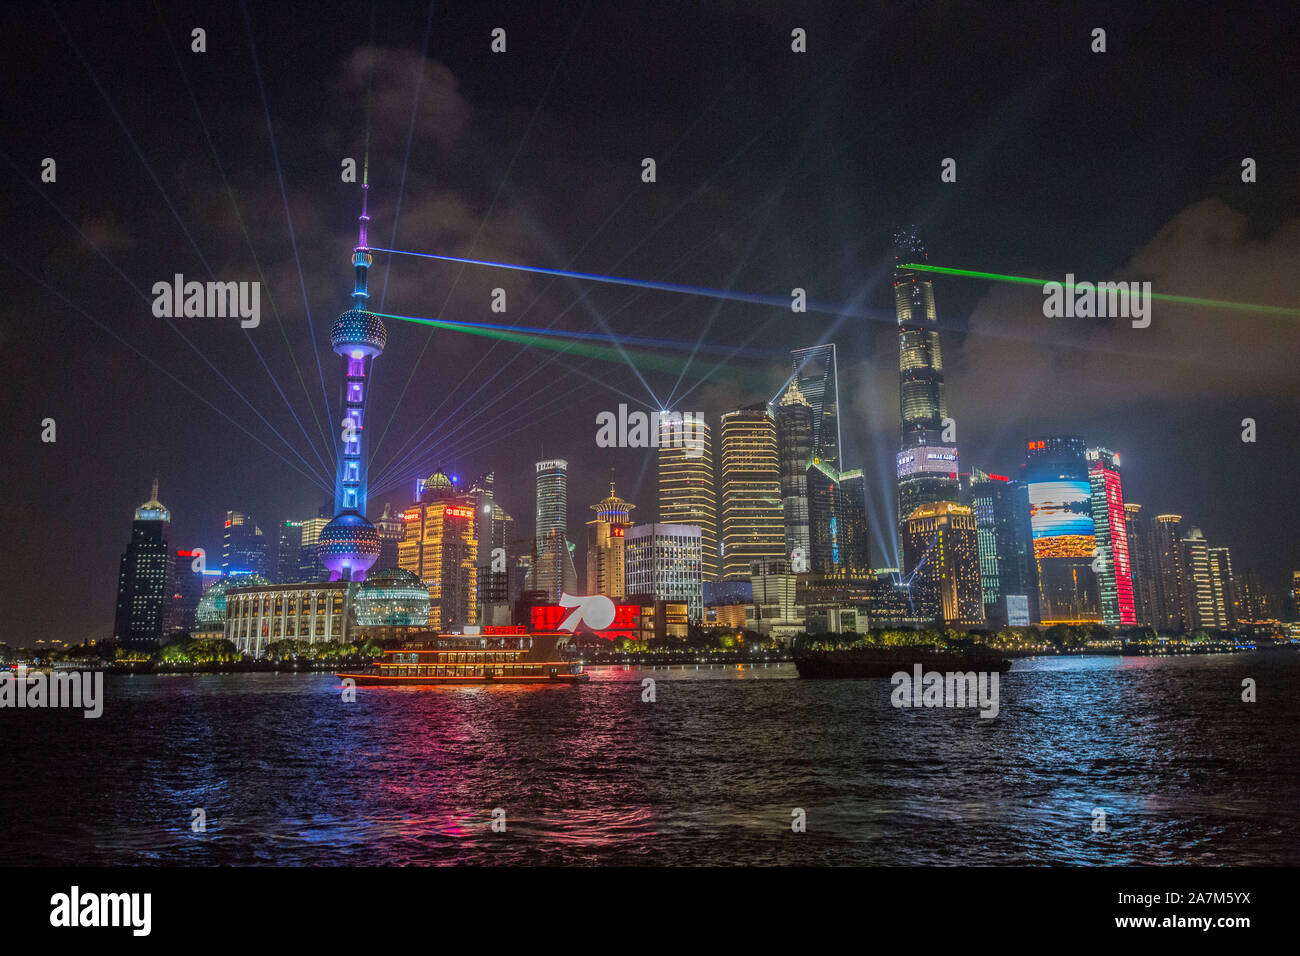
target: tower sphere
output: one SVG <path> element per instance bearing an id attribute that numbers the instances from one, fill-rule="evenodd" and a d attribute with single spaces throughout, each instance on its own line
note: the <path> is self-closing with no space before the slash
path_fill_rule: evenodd
<path id="1" fill-rule="evenodd" d="M 345 512 L 338 515 L 321 530 L 317 545 L 317 549 L 321 562 L 330 571 L 330 580 L 345 580 L 364 581 L 368 571 L 375 563 L 380 555 L 381 545 L 378 531 L 366 518 L 354 512 Z"/>
<path id="2" fill-rule="evenodd" d="M 379 317 L 372 313 L 356 309 L 350 309 L 340 314 L 330 330 L 331 347 L 336 354 L 347 357 L 361 357 L 355 353 L 373 358 L 383 353 L 386 344 L 387 331 Z"/>

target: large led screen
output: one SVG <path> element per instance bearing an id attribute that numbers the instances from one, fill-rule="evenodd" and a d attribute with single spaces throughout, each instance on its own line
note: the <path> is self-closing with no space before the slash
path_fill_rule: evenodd
<path id="1" fill-rule="evenodd" d="M 1091 512 L 1091 495 L 1089 482 L 1085 480 L 1060 480 L 1030 483 L 1028 487 L 1032 534 L 1034 539 L 1079 535 L 1091 535 L 1095 532 Z"/>

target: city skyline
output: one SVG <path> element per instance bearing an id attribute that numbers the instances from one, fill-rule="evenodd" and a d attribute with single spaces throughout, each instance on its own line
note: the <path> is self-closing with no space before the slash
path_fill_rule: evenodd
<path id="1" fill-rule="evenodd" d="M 533 462 L 553 457 L 571 460 L 567 532 L 576 537 L 615 467 L 623 496 L 646 507 L 657 499 L 655 458 L 646 450 L 596 448 L 594 418 L 626 401 L 706 412 L 718 445 L 721 413 L 772 398 L 789 374 L 789 351 L 835 343 L 839 368 L 840 466 L 864 469 L 874 566 L 897 566 L 892 475 L 898 439 L 897 330 L 889 289 L 893 232 L 915 222 L 932 263 L 1046 277 L 1149 274 L 1162 292 L 1296 307 L 1295 134 L 1231 110 L 1218 144 L 1164 172 L 1154 200 L 1134 204 L 1133 168 L 1159 168 L 1163 143 L 1129 113 L 1099 125 L 1099 157 L 1130 145 L 1126 161 L 1087 174 L 1033 127 L 1047 115 L 1075 113 L 1095 92 L 1066 84 L 1005 104 L 1006 129 L 970 112 L 941 77 L 914 94 L 930 101 L 954 145 L 889 153 L 859 132 L 827 137 L 825 149 L 773 150 L 804 127 L 812 93 L 829 88 L 888 134 L 905 121 L 880 108 L 881 78 L 864 72 L 822 12 L 805 17 L 818 57 L 809 66 L 745 55 L 745 68 L 793 91 L 773 114 L 722 87 L 693 109 L 688 83 L 634 72 L 629 83 L 659 89 L 668 100 L 661 130 L 590 128 L 601 159 L 592 166 L 558 134 L 592 85 L 583 64 L 569 60 L 554 92 L 539 103 L 535 70 L 549 71 L 572 35 L 589 47 L 607 14 L 594 10 L 583 23 L 537 23 L 508 75 L 483 52 L 491 22 L 465 10 L 442 22 L 422 57 L 418 12 L 395 18 L 369 50 L 363 16 L 293 72 L 272 65 L 297 32 L 288 13 L 256 11 L 274 147 L 240 18 L 214 17 L 210 32 L 239 38 L 242 78 L 211 125 L 213 153 L 183 83 L 154 81 L 171 57 L 135 75 L 116 64 L 111 42 L 76 23 L 38 38 L 19 58 L 67 67 L 23 102 L 6 101 L 7 127 L 21 131 L 3 155 L 31 258 L 7 261 L 19 375 L 30 380 L 17 411 L 21 443 L 4 476 L 23 506 L 6 574 L 32 577 L 31 599 L 6 591 L 4 614 L 21 642 L 107 636 L 128 514 L 156 475 L 172 514 L 171 549 L 218 551 L 226 511 L 256 515 L 268 535 L 284 520 L 308 520 L 330 493 L 295 468 L 333 482 L 322 417 L 338 385 L 323 334 L 349 292 L 339 264 L 354 249 L 357 184 L 339 182 L 339 159 L 363 160 L 362 85 L 372 58 L 378 63 L 369 198 L 385 246 L 786 297 L 796 285 L 834 314 L 644 290 L 636 292 L 374 255 L 375 311 L 452 315 L 457 321 L 610 330 L 627 338 L 628 361 L 569 355 L 386 320 L 391 344 L 373 398 L 380 473 L 439 424 L 445 433 L 371 483 L 369 518 L 411 504 L 414 474 L 496 472 L 501 507 L 530 523 Z M 1124 456 L 1124 497 L 1150 514 L 1179 513 L 1279 597 L 1295 562 L 1271 541 L 1296 539 L 1289 497 L 1300 462 L 1290 436 L 1296 385 L 1283 360 L 1297 342 L 1295 321 L 1160 304 L 1150 330 L 1042 318 L 1038 291 L 939 276 L 933 279 L 962 469 L 1012 473 L 1030 436 L 1072 434 Z M 200 357 L 132 291 L 175 276 L 256 280 L 262 268 L 268 281 L 261 326 L 244 332 L 237 321 L 174 320 Z M 931 56 L 975 24 L 986 55 L 1004 41 L 974 13 L 959 13 L 922 38 Z M 1116 56 L 1098 81 L 1155 104 L 1170 90 L 1130 82 L 1136 65 Z M 88 141 L 113 144 L 93 168 L 63 161 L 56 190 L 40 186 L 40 157 L 83 155 Z M 671 369 L 642 360 L 635 336 L 703 346 L 690 367 L 670 345 Z M 1187 91 L 1177 93 L 1165 137 L 1198 143 Z M 749 41 L 788 35 L 787 25 L 752 12 L 733 25 Z M 691 13 L 677 64 L 703 56 L 708 18 Z M 161 47 L 182 25 L 147 11 L 134 26 Z M 88 105 L 83 123 L 42 122 L 73 89 Z M 1175 59 L 1199 28 L 1177 25 L 1147 55 Z M 219 88 L 197 60 L 184 60 L 185 75 L 206 101 Z M 1217 97 L 1231 104 L 1259 94 L 1248 70 Z M 152 112 L 177 116 L 183 149 L 158 130 Z M 1260 160 L 1260 181 L 1246 186 L 1236 174 L 1243 154 Z M 1113 34 L 1141 27 L 1140 14 L 1113 14 Z M 957 156 L 958 182 L 940 182 L 940 159 Z M 976 157 L 984 144 L 997 147 L 998 177 Z M 300 101 L 299 86 L 330 90 L 317 107 Z M 643 156 L 660 160 L 656 183 L 640 182 Z M 613 111 L 640 101 L 630 89 L 609 93 Z M 93 507 L 72 513 L 91 471 Z M 1068 17 L 1051 29 L 1087 33 L 1088 20 Z M 695 209 L 703 183 L 713 183 L 714 209 Z M 51 581 L 74 579 L 73 600 L 60 600 Z M 1241 442 L 1242 418 L 1258 422 L 1257 442 Z M 46 416 L 57 422 L 57 442 L 39 441 Z M 1008 180 L 1027 190 L 1006 214 Z M 510 301 L 503 315 L 490 308 L 498 286 Z M 833 208 L 818 197 L 830 185 L 844 196 Z M 576 172 L 586 187 L 556 190 Z M 1026 134 L 1009 153 L 1010 129 Z M 597 230 L 618 210 L 612 234 Z"/>

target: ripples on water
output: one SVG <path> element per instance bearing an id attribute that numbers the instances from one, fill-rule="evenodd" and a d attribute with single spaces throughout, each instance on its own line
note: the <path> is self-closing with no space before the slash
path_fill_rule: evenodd
<path id="1" fill-rule="evenodd" d="M 967 711 L 893 709 L 888 681 L 799 681 L 792 666 L 595 669 L 584 687 L 358 688 L 356 704 L 343 704 L 333 675 L 257 674 L 106 678 L 104 717 L 88 721 L 77 712 L 0 710 L 9 760 L 0 797 L 4 864 L 697 864 L 1296 864 L 1300 815 L 1300 654 L 1263 653 L 1174 659 L 1101 657 L 1025 659 L 1001 677 L 1001 713 L 991 721 Z M 1258 681 L 1258 703 L 1240 702 L 1242 677 Z M 791 809 L 807 811 L 807 833 L 791 833 Z M 206 809 L 207 833 L 191 833 L 191 811 Z M 1091 832 L 1095 807 L 1106 809 L 1109 833 Z M 506 810 L 507 833 L 490 832 L 491 811 Z M 642 679 L 656 679 L 657 702 L 642 703 Z"/>

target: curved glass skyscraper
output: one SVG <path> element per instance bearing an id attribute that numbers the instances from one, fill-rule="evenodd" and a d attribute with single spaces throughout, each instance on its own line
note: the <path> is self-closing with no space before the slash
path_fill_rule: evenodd
<path id="1" fill-rule="evenodd" d="M 923 244 L 912 230 L 905 230 L 894 235 L 894 290 L 899 336 L 900 408 L 900 451 L 897 459 L 899 528 L 918 506 L 958 499 L 958 462 L 956 444 L 943 442 L 944 421 L 947 416 L 942 360 L 932 282 L 921 272 L 904 268 L 908 264 L 923 264 L 927 257 Z"/>

